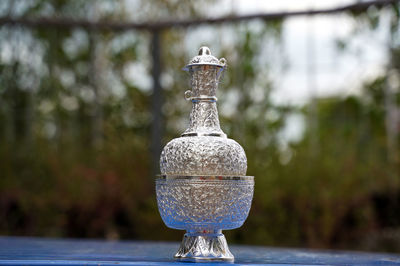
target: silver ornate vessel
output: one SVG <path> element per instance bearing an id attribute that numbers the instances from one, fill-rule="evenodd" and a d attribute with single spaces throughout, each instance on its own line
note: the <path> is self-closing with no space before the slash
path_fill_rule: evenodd
<path id="1" fill-rule="evenodd" d="M 234 140 L 227 138 L 226 134 L 221 130 L 218 117 L 216 92 L 221 75 L 226 66 L 226 60 L 212 56 L 209 48 L 201 47 L 198 56 L 194 57 L 184 69 L 190 73 L 191 79 L 191 90 L 185 92 L 186 99 L 192 101 L 192 107 L 189 127 L 179 138 L 175 138 L 166 145 L 161 153 L 160 164 L 161 174 L 156 180 L 156 190 L 159 212 L 164 222 L 168 227 L 187 231 L 175 258 L 189 260 L 222 260 L 233 261 L 234 257 L 229 250 L 225 237 L 221 231 L 240 227 L 247 218 L 252 202 L 254 187 L 254 177 L 246 176 L 247 160 L 243 148 Z"/>

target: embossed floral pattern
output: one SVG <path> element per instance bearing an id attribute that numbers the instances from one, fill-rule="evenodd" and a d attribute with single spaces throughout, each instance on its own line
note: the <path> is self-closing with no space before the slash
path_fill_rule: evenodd
<path id="1" fill-rule="evenodd" d="M 162 219 L 168 227 L 185 230 L 225 229 L 232 229 L 240 227 L 247 217 L 250 210 L 254 187 L 254 180 L 174 180 L 156 179 L 156 189 L 158 206 Z"/>
<path id="2" fill-rule="evenodd" d="M 174 139 L 166 145 L 161 154 L 160 163 L 161 174 L 174 175 L 245 175 L 247 168 L 247 159 L 243 149 L 235 140 L 220 137 L 204 136 L 198 137 L 183 137 Z"/>
<path id="3" fill-rule="evenodd" d="M 216 96 L 216 91 L 218 87 L 218 83 L 219 73 L 221 68 L 214 66 L 195 66 L 190 69 L 191 81 L 192 92 L 192 96 L 196 97 L 202 95 L 212 96 Z"/>

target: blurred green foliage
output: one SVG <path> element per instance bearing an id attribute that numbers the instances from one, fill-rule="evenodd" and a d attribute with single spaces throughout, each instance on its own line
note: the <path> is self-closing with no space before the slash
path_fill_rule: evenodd
<path id="1" fill-rule="evenodd" d="M 154 178 L 150 173 L 151 84 L 148 79 L 151 73 L 150 45 L 151 33 L 131 31 L 123 32 L 91 32 L 84 29 L 70 30 L 1 26 L 0 34 L 0 234 L 63 237 L 96 237 L 134 239 L 180 240 L 182 232 L 165 228 L 158 213 L 154 190 Z M 365 84 L 360 95 L 315 100 L 316 114 L 310 114 L 309 103 L 302 107 L 275 105 L 270 98 L 274 86 L 273 70 L 286 67 L 284 63 L 276 64 L 273 58 L 284 57 L 281 42 L 282 21 L 268 22 L 257 21 L 202 29 L 211 36 L 206 43 L 193 41 L 195 50 L 201 44 L 208 44 L 217 56 L 227 58 L 229 66 L 219 91 L 222 130 L 245 147 L 248 158 L 248 174 L 256 176 L 255 196 L 249 218 L 241 229 L 225 232 L 230 242 L 265 245 L 400 251 L 400 174 L 399 147 L 392 147 L 396 154 L 393 159 L 389 156 L 387 143 L 385 89 L 390 72 L 399 78 L 398 60 L 394 60 L 387 73 Z M 163 85 L 165 101 L 163 107 L 166 124 L 164 143 L 180 134 L 186 126 L 190 105 L 182 98 L 189 77 L 180 70 L 195 51 L 187 48 L 186 41 L 192 29 L 173 29 L 162 32 Z M 130 19 L 126 1 L 3 1 L 0 6 L 2 15 L 23 16 L 60 16 L 118 20 Z M 172 16 L 179 18 L 203 16 L 208 13 L 198 2 L 159 1 L 138 1 L 136 20 L 160 20 Z M 305 132 L 298 141 L 288 141 L 281 134 L 294 114 L 306 121 Z M 363 18 L 364 14 L 356 14 L 355 19 L 361 21 L 372 19 L 371 28 L 375 28 L 379 21 L 378 11 L 370 12 Z M 392 35 L 398 38 L 398 14 L 393 12 Z M 400 106 L 399 82 L 393 93 L 395 105 Z M 391 52 L 393 58 L 399 58 L 399 45 L 394 42 Z M 307 126 L 311 116 L 316 127 Z"/>

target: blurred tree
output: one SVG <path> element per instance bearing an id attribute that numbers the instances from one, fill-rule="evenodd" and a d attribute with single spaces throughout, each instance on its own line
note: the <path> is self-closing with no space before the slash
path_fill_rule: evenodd
<path id="1" fill-rule="evenodd" d="M 83 28 L 67 29 L 26 28 L 15 26 L 1 26 L 0 34 L 0 234 L 180 240 L 182 232 L 166 229 L 158 214 L 154 193 L 154 184 L 150 169 L 151 87 L 150 31 L 101 32 Z M 268 22 L 258 21 L 210 27 L 165 30 L 160 32 L 163 69 L 160 81 L 165 98 L 162 109 L 166 122 L 165 142 L 177 136 L 186 128 L 190 106 L 182 96 L 189 77 L 179 71 L 200 45 L 210 45 L 215 55 L 227 58 L 229 67 L 219 89 L 221 124 L 224 131 L 244 146 L 248 157 L 248 173 L 257 177 L 253 208 L 246 224 L 241 230 L 227 231 L 227 237 L 237 243 L 400 250 L 398 246 L 363 245 L 365 238 L 382 230 L 399 228 L 399 163 L 389 161 L 387 154 L 387 141 L 385 84 L 391 83 L 394 102 L 398 107 L 400 101 L 398 75 L 398 5 L 392 9 L 392 61 L 389 72 L 364 85 L 361 95 L 344 98 L 316 99 L 319 151 L 316 157 L 309 149 L 309 143 L 314 135 L 308 127 L 300 139 L 291 142 L 283 135 L 291 116 L 305 117 L 310 109 L 307 104 L 302 108 L 274 104 L 270 96 L 275 84 L 274 70 L 285 66 L 281 34 L 283 21 Z M 198 1 L 91 1 L 34 0 L 30 1 L 1 1 L 0 15 L 33 17 L 37 16 L 86 18 L 94 20 L 112 20 L 159 21 L 172 17 L 180 19 L 207 15 L 208 6 Z M 380 22 L 373 18 L 367 20 L 372 26 Z M 363 14 L 357 14 L 355 20 L 364 21 Z M 207 1 L 210 6 L 219 2 Z M 367 14 L 381 14 L 379 10 Z"/>

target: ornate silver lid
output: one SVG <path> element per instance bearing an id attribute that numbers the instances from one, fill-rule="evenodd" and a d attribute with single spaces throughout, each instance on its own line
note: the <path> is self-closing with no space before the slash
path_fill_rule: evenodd
<path id="1" fill-rule="evenodd" d="M 234 175 L 245 176 L 247 168 L 247 161 L 245 153 L 243 149 L 236 141 L 227 138 L 226 134 L 221 130 L 218 116 L 216 92 L 221 74 L 226 64 L 226 59 L 218 59 L 211 55 L 209 47 L 201 47 L 198 56 L 194 57 L 186 67 L 191 76 L 191 90 L 185 92 L 186 99 L 192 101 L 192 109 L 190 115 L 189 127 L 184 131 L 180 138 L 176 138 L 169 142 L 164 148 L 161 154 L 160 161 L 161 175 L 228 175 L 226 176 Z"/>
<path id="2" fill-rule="evenodd" d="M 204 65 L 210 65 L 217 66 L 222 68 L 226 66 L 226 62 L 225 58 L 218 59 L 212 55 L 211 56 L 211 52 L 209 48 L 205 46 L 204 46 L 199 49 L 199 52 L 197 56 L 193 57 L 185 67 L 184 70 L 189 71 L 191 67 L 195 66 Z"/>

